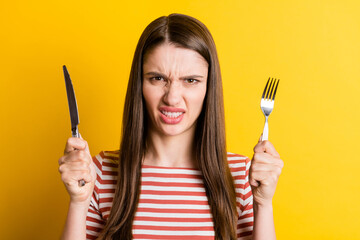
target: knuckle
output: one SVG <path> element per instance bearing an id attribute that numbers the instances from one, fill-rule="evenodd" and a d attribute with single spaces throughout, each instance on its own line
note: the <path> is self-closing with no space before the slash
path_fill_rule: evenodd
<path id="1" fill-rule="evenodd" d="M 64 171 L 64 165 L 60 165 L 58 169 L 60 173 L 63 173 Z"/>
<path id="2" fill-rule="evenodd" d="M 272 182 L 277 182 L 278 178 L 279 175 L 277 173 L 273 172 L 271 175 L 271 178 Z"/>
<path id="3" fill-rule="evenodd" d="M 280 167 L 276 167 L 278 168 L 275 168 L 275 171 L 278 177 L 281 173 L 282 171 L 282 169 Z"/>
<path id="4" fill-rule="evenodd" d="M 280 162 L 280 167 L 283 168 L 284 166 L 284 161 L 280 159 L 279 164 Z"/>
<path id="5" fill-rule="evenodd" d="M 82 169 L 88 169 L 89 167 L 87 162 L 83 161 L 81 161 L 80 166 Z"/>
<path id="6" fill-rule="evenodd" d="M 253 163 L 251 166 L 251 170 L 253 171 L 257 171 L 258 169 L 258 164 L 257 163 Z"/>
<path id="7" fill-rule="evenodd" d="M 64 156 L 63 156 L 59 158 L 58 163 L 60 166 L 64 161 Z"/>

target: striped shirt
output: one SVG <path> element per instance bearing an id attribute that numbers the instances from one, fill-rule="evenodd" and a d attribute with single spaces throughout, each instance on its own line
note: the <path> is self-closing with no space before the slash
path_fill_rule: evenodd
<path id="1" fill-rule="evenodd" d="M 207 240 L 214 239 L 214 231 L 212 217 L 200 170 L 190 168 L 168 167 L 163 167 L 143 165 L 141 172 L 141 188 L 139 202 L 133 225 L 133 239 L 141 240 L 150 239 L 186 239 Z M 114 195 L 118 172 L 119 151 L 103 151 L 93 157 L 96 168 L 97 178 L 86 220 L 87 239 L 91 240 L 96 238 L 103 228 L 109 215 Z M 238 239 L 252 239 L 253 217 L 252 195 L 248 177 L 250 165 L 250 160 L 246 157 L 228 152 L 227 156 L 230 169 L 235 182 L 237 208 L 238 212 L 237 233 Z"/>

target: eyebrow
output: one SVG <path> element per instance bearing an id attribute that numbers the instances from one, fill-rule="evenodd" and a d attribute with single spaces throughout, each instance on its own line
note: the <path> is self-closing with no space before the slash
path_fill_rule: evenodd
<path id="1" fill-rule="evenodd" d="M 189 76 L 184 76 L 180 78 L 183 79 L 187 79 L 200 78 L 204 78 L 204 76 L 200 75 L 187 75 Z M 143 75 L 157 75 L 165 78 L 169 78 L 167 76 L 161 73 L 157 72 L 148 72 Z"/>

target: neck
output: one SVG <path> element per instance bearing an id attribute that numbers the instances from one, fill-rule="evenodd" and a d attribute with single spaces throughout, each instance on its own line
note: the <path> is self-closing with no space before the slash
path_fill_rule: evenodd
<path id="1" fill-rule="evenodd" d="M 193 128 L 179 135 L 173 136 L 168 136 L 162 135 L 157 132 L 150 130 L 148 135 L 147 142 L 147 147 L 144 162 L 145 165 L 157 166 L 170 167 L 174 167 L 197 168 L 194 159 L 194 139 L 195 129 Z"/>

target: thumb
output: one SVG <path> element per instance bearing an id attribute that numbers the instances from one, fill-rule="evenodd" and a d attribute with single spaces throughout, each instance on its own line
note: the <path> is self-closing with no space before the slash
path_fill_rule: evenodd
<path id="1" fill-rule="evenodd" d="M 85 142 L 85 150 L 89 155 L 90 156 L 91 156 L 89 148 L 87 141 L 83 141 Z M 79 134 L 79 138 L 83 140 L 84 140 L 80 132 Z"/>

